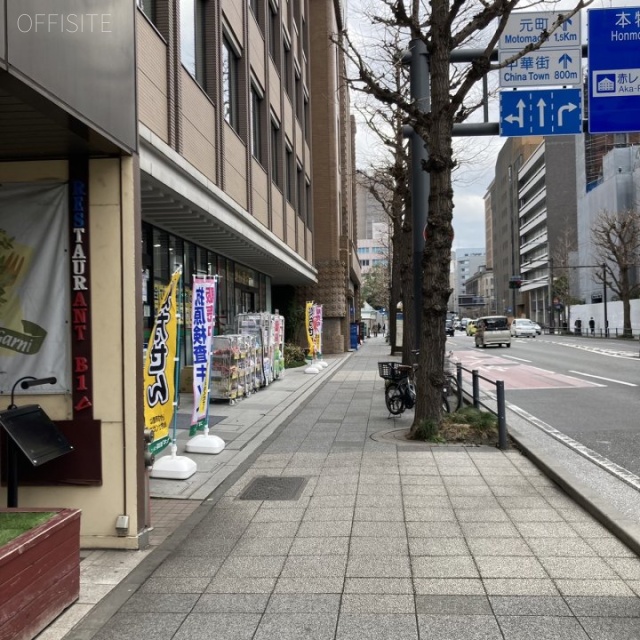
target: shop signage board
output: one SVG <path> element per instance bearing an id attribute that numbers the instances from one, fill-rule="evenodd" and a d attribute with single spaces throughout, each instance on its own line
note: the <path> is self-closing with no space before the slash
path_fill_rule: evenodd
<path id="1" fill-rule="evenodd" d="M 623 133 L 640 131 L 640 39 L 640 7 L 622 8 L 592 9 L 588 11 L 589 112 L 589 133 Z"/>

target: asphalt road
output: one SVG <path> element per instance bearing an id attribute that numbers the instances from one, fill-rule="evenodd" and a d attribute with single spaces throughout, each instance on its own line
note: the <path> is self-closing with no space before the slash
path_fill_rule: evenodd
<path id="1" fill-rule="evenodd" d="M 478 369 L 483 376 L 505 381 L 505 393 L 507 402 L 524 410 L 629 471 L 640 476 L 640 370 L 639 343 L 612 339 L 575 338 L 571 336 L 539 336 L 535 339 L 515 338 L 510 349 L 498 348 L 476 349 L 471 338 L 459 333 L 446 344 L 467 368 Z"/>

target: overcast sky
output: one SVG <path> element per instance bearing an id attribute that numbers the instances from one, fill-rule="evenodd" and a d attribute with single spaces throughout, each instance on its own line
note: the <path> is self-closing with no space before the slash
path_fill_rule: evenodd
<path id="1" fill-rule="evenodd" d="M 466 151 L 472 146 L 472 154 L 454 174 L 454 208 L 453 223 L 455 235 L 453 245 L 453 249 L 485 247 L 484 196 L 494 175 L 496 157 L 505 140 L 497 136 L 459 139 L 454 139 L 454 146 L 464 145 Z M 358 168 L 365 168 L 369 163 L 376 145 L 375 137 L 368 133 L 366 126 L 356 115 L 358 129 L 356 139 Z M 367 29 L 362 20 L 362 14 L 358 12 L 358 8 L 365 5 L 375 5 L 375 0 L 347 0 L 350 18 L 349 27 L 352 32 L 355 21 L 357 30 Z M 589 8 L 630 7 L 636 9 L 640 7 L 640 0 L 595 0 Z M 563 0 L 545 9 L 550 10 L 570 7 L 576 5 L 572 0 Z M 582 40 L 586 42 L 587 30 L 586 19 L 588 10 L 582 10 Z M 497 121 L 497 98 L 492 101 L 490 109 L 490 121 Z M 535 12 L 543 9 L 540 7 L 534 7 Z M 587 61 L 583 60 L 583 69 Z M 495 72 L 490 76 L 498 76 Z M 358 15 L 358 21 L 353 20 Z"/>

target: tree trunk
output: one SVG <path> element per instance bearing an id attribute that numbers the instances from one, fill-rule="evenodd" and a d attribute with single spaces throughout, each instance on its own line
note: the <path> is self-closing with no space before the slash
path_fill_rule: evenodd
<path id="1" fill-rule="evenodd" d="M 441 394 L 444 383 L 445 324 L 448 301 L 450 296 L 449 271 L 451 257 L 453 198 L 451 177 L 453 165 L 451 144 L 453 124 L 449 92 L 450 52 L 451 33 L 448 21 L 448 0 L 432 0 L 431 5 L 432 36 L 429 54 L 431 85 L 431 121 L 427 165 L 426 169 L 430 174 L 430 188 L 425 247 L 422 261 L 423 277 L 423 300 L 420 359 L 418 373 L 418 391 L 414 422 L 411 429 L 412 436 L 423 423 L 428 423 L 437 430 L 442 416 Z"/>

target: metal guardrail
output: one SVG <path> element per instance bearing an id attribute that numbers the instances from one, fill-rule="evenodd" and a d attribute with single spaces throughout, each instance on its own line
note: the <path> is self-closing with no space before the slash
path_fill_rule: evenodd
<path id="1" fill-rule="evenodd" d="M 458 392 L 464 396 L 466 393 L 470 398 L 474 408 L 478 409 L 482 408 L 496 415 L 498 419 L 498 448 L 503 449 L 508 449 L 506 414 L 506 407 L 504 385 L 504 381 L 501 380 L 495 381 L 481 375 L 477 369 L 470 370 L 464 367 L 458 361 L 456 364 L 456 377 L 458 388 Z M 480 383 L 481 379 L 495 386 L 496 391 L 494 400 L 496 404 L 491 404 L 481 398 Z M 470 373 L 472 386 L 471 393 L 465 392 L 464 384 L 463 371 Z M 491 398 L 486 393 L 484 398 Z"/>

